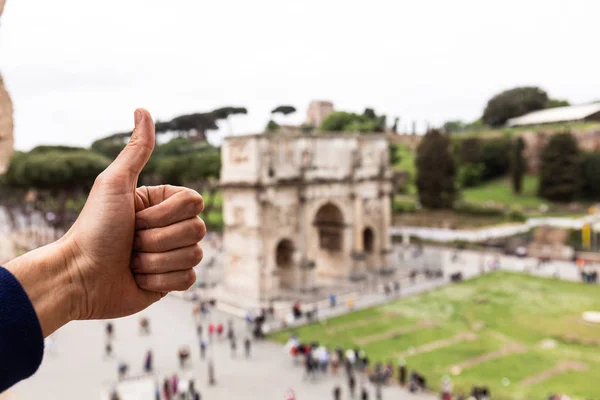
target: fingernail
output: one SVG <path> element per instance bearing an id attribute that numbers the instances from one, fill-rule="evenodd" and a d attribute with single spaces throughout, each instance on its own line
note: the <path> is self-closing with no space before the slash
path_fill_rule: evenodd
<path id="1" fill-rule="evenodd" d="M 141 110 L 136 110 L 134 113 L 134 118 L 135 126 L 139 125 L 143 118 L 143 114 Z"/>
<path id="2" fill-rule="evenodd" d="M 141 219 L 136 219 L 135 224 L 135 228 L 141 230 L 146 229 L 148 228 L 148 224 L 145 220 Z"/>

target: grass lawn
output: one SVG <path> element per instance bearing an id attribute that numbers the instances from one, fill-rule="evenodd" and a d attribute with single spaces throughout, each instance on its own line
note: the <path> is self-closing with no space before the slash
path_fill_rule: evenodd
<path id="1" fill-rule="evenodd" d="M 595 286 L 504 272 L 498 272 L 428 293 L 392 302 L 382 306 L 349 314 L 323 322 L 298 329 L 296 333 L 305 341 L 317 340 L 329 346 L 362 347 L 373 361 L 395 361 L 402 356 L 410 367 L 420 371 L 428 380 L 432 388 L 439 390 L 441 378 L 445 375 L 451 375 L 456 389 L 466 391 L 474 384 L 484 384 L 490 387 L 494 399 L 545 399 L 550 392 L 562 392 L 578 400 L 600 399 L 600 344 L 577 344 L 563 340 L 565 334 L 584 339 L 600 339 L 600 325 L 590 325 L 581 320 L 581 313 L 588 310 L 600 310 L 600 290 Z M 578 363 L 585 371 L 568 370 L 548 376 L 540 382 L 526 380 L 566 362 Z M 274 339 L 284 343 L 290 332 L 281 332 L 273 335 Z M 553 339 L 554 347 L 540 346 L 544 339 Z"/>
<path id="2" fill-rule="evenodd" d="M 462 198 L 468 202 L 478 204 L 484 204 L 491 201 L 506 205 L 515 205 L 530 209 L 537 208 L 543 204 L 552 205 L 548 200 L 537 197 L 538 179 L 536 176 L 525 176 L 523 182 L 523 189 L 521 195 L 515 195 L 512 191 L 511 185 L 509 179 L 501 179 L 488 182 L 476 187 L 462 190 Z"/>

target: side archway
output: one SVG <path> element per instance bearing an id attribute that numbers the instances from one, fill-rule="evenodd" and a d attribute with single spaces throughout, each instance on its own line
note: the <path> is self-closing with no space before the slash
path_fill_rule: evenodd
<path id="1" fill-rule="evenodd" d="M 292 289 L 295 285 L 294 257 L 295 247 L 292 241 L 288 239 L 281 239 L 276 247 L 275 254 L 275 258 L 277 270 L 277 273 L 280 279 L 279 286 L 284 289 Z"/>

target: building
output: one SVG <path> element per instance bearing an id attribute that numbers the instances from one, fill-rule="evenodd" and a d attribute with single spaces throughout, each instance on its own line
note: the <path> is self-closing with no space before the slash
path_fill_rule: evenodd
<path id="1" fill-rule="evenodd" d="M 334 111 L 334 107 L 332 102 L 326 101 L 312 101 L 309 106 L 307 110 L 307 117 L 306 124 L 310 125 L 316 128 L 320 126 L 322 122 L 330 113 Z"/>
<path id="2" fill-rule="evenodd" d="M 5 88 L 1 74 L 0 77 L 0 174 L 4 173 L 7 167 L 13 151 L 13 108 L 11 100 Z M 4 7 L 5 0 L 0 0 L 0 17 Z"/>
<path id="3" fill-rule="evenodd" d="M 532 112 L 519 117 L 513 118 L 507 121 L 507 126 L 527 126 L 570 122 L 593 121 L 600 121 L 600 103 L 593 103 L 574 106 L 559 107 L 541 110 Z"/>
<path id="4" fill-rule="evenodd" d="M 384 135 L 372 134 L 359 135 L 341 134 L 321 135 L 260 135 L 228 137 L 222 147 L 221 181 L 223 196 L 225 271 L 223 298 L 246 306 L 262 304 L 271 299 L 293 298 L 295 293 L 315 292 L 333 282 L 344 282 L 348 284 L 359 281 L 369 274 L 385 270 L 392 247 L 389 232 L 391 221 L 391 171 L 388 154 L 388 143 Z"/>

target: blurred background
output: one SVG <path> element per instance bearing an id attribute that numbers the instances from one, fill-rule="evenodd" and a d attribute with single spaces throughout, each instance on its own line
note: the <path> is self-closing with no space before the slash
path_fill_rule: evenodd
<path id="1" fill-rule="evenodd" d="M 393 381 L 398 357 L 430 377 L 429 390 L 419 396 L 437 396 L 454 382 L 453 396 L 468 395 L 479 384 L 492 389 L 494 399 L 528 399 L 567 395 L 574 399 L 600 398 L 595 382 L 600 374 L 597 312 L 600 308 L 600 295 L 596 288 L 600 246 L 600 82 L 597 78 L 600 57 L 594 49 L 600 3 L 591 0 L 471 1 L 426 0 L 417 2 L 277 1 L 105 0 L 101 2 L 21 0 L 0 1 L 0 263 L 59 238 L 75 220 L 97 175 L 115 158 L 130 137 L 135 107 L 146 107 L 156 121 L 157 147 L 139 183 L 186 185 L 202 193 L 206 206 L 202 216 L 210 229 L 196 287 L 162 306 L 150 319 L 179 324 L 188 336 L 169 336 L 168 344 L 198 346 L 190 311 L 202 301 L 218 298 L 233 252 L 226 235 L 236 217 L 228 204 L 245 204 L 241 192 L 226 192 L 226 159 L 227 137 L 260 134 L 273 148 L 286 141 L 291 158 L 275 165 L 280 172 L 305 155 L 305 141 L 319 141 L 343 162 L 362 150 L 364 136 L 381 142 L 372 161 L 363 153 L 354 169 L 377 164 L 381 195 L 390 197 L 377 212 L 384 217 L 377 269 L 359 277 L 356 265 L 369 260 L 367 235 L 359 232 L 358 247 L 351 250 L 352 272 L 316 293 L 305 293 L 308 271 L 299 278 L 273 278 L 277 283 L 287 279 L 295 289 L 261 296 L 252 313 L 275 302 L 277 310 L 269 328 L 276 331 L 296 300 L 306 307 L 328 307 L 331 294 L 352 302 L 328 317 L 375 305 L 383 308 L 333 319 L 332 324 L 356 323 L 342 340 L 344 347 L 362 347 L 377 361 L 393 360 Z M 61 350 L 44 362 L 42 373 L 17 387 L 7 398 L 43 398 L 46 389 L 56 398 L 105 398 L 120 391 L 123 398 L 147 398 L 116 377 L 116 359 L 88 371 L 88 382 L 65 393 L 66 364 L 81 361 L 77 337 L 103 328 L 84 324 L 56 346 Z M 271 378 L 246 374 L 248 368 L 235 363 L 227 367 L 243 394 L 247 387 L 262 387 L 261 398 L 279 398 L 292 386 L 298 398 L 327 398 L 340 378 L 323 378 L 311 387 L 291 365 L 269 364 L 289 335 L 285 330 L 263 347 L 264 368 L 274 367 L 283 387 L 270 390 Z M 365 317 L 395 312 L 415 324 L 434 321 L 436 328 L 423 334 L 409 329 L 406 341 L 392 343 L 396 336 L 371 336 L 398 326 L 373 326 L 370 332 L 358 329 Z M 411 297 L 408 304 L 389 296 L 393 280 L 413 294 L 444 286 L 433 298 Z M 299 334 L 302 341 L 318 341 L 335 348 L 335 332 L 309 326 Z M 233 303 L 212 311 L 218 321 L 243 318 L 250 307 Z M 537 309 L 521 310 L 522 299 L 504 300 L 525 293 L 538 293 Z M 325 163 L 327 155 L 314 153 L 311 169 L 344 168 Z M 237 392 L 224 384 L 205 397 L 232 396 Z M 439 342 L 464 334 L 465 329 L 477 336 L 461 336 L 452 352 Z M 206 380 L 207 366 L 189 369 L 190 379 Z M 414 396 L 392 384 L 384 388 L 390 397 Z M 177 366 L 167 366 L 148 384 L 153 397 L 155 383 Z M 365 386 L 373 396 L 382 388 L 365 374 Z M 147 345 L 166 353 L 164 338 L 157 336 Z M 529 366 L 508 377 L 524 353 Z M 350 177 L 339 182 L 360 193 L 361 189 Z M 430 311 L 413 320 L 406 316 L 419 307 Z M 460 294 L 449 284 L 469 278 Z M 277 171 L 268 170 L 269 182 L 279 188 Z M 431 309 L 451 304 L 451 317 Z M 429 342 L 433 358 L 418 357 Z M 483 334 L 475 327 L 480 322 L 494 331 Z M 507 291 L 488 296 L 484 293 L 501 286 Z M 106 341 L 100 333 L 95 339 L 101 348 Z M 348 143 L 339 148 L 333 138 L 341 138 Z M 498 270 L 496 278 L 477 276 Z M 298 325 L 314 322 L 311 318 L 292 322 Z M 509 307 L 511 316 L 496 316 Z M 352 219 L 353 230 L 364 228 Z M 279 227 L 268 225 L 276 236 Z"/>

